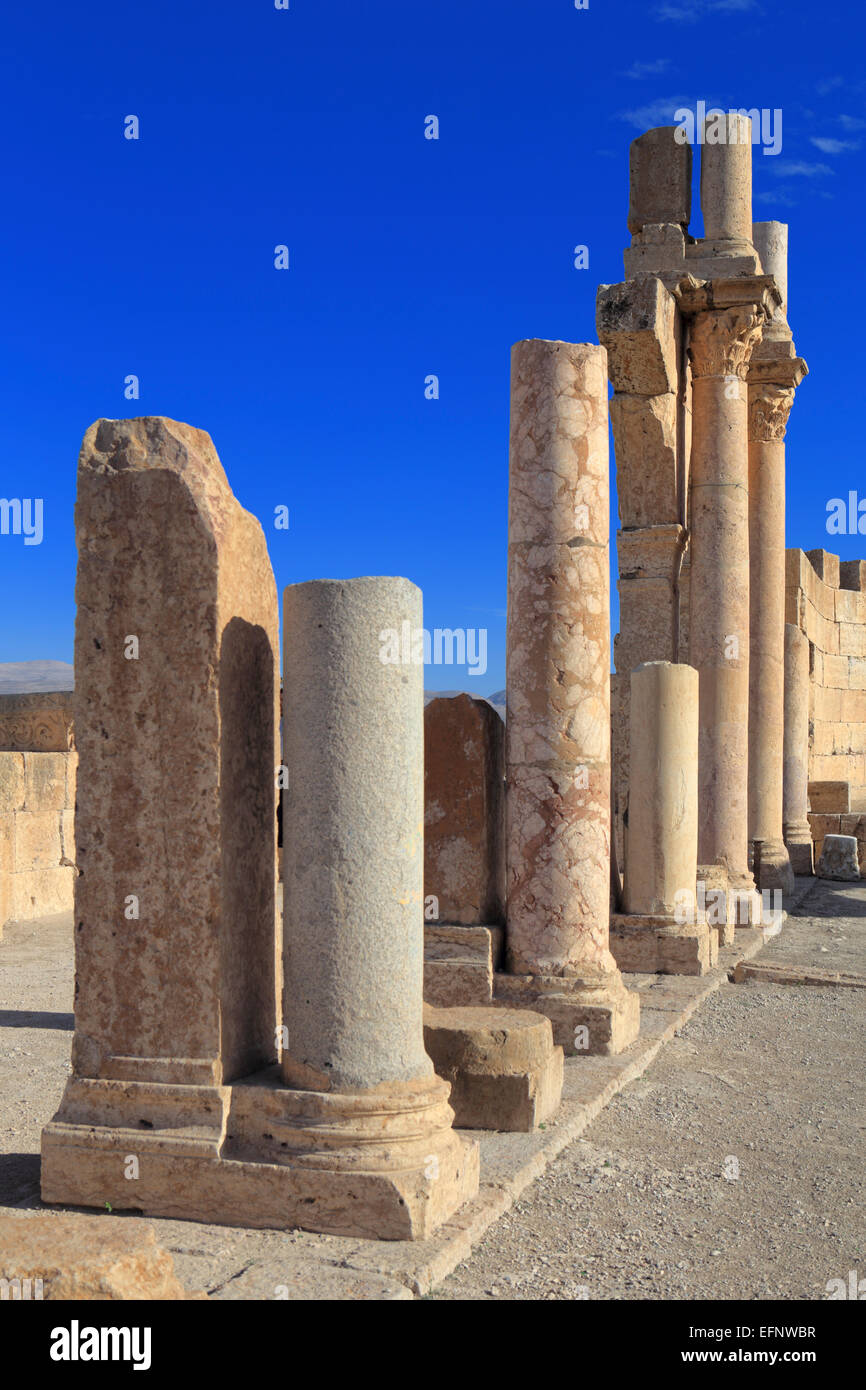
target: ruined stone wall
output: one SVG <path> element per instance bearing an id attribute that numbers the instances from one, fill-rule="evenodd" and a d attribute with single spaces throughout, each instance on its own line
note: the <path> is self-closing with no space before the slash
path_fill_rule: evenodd
<path id="1" fill-rule="evenodd" d="M 866 563 L 859 561 L 843 561 L 823 550 L 786 550 L 786 621 L 802 629 L 810 643 L 810 723 L 809 782 L 849 783 L 851 810 L 866 809 L 866 612 Z"/>
<path id="2" fill-rule="evenodd" d="M 0 933 L 7 920 L 26 920 L 72 909 L 75 872 L 74 816 L 77 755 L 73 747 L 71 693 L 0 696 Z"/>

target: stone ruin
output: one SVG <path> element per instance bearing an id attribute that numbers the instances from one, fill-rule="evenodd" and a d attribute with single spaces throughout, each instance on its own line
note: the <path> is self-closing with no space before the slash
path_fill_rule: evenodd
<path id="1" fill-rule="evenodd" d="M 628 972 L 707 973 L 737 927 L 760 921 L 760 889 L 786 889 L 813 865 L 808 789 L 831 786 L 814 742 L 819 711 L 833 726 L 854 708 L 866 613 L 860 567 L 843 594 L 829 564 L 798 569 L 784 549 L 784 432 L 796 388 L 806 372 L 787 323 L 786 227 L 751 221 L 751 142 L 702 147 L 703 239 L 689 235 L 691 152 L 665 127 L 633 142 L 625 281 L 598 290 L 598 345 L 527 340 L 512 349 L 506 727 L 491 706 L 464 695 L 423 705 L 423 666 L 382 663 L 381 634 L 422 627 L 421 592 L 406 579 L 373 577 L 292 584 L 283 595 L 282 747 L 277 593 L 260 524 L 235 501 L 209 436 L 168 419 L 100 420 L 87 432 L 79 461 L 75 725 L 78 762 L 75 905 L 76 984 L 73 1068 L 58 1113 L 42 1135 L 42 1192 L 45 1202 L 135 1209 L 162 1216 L 393 1239 L 426 1237 L 479 1190 L 478 1143 L 455 1128 L 533 1129 L 557 1112 L 565 1057 L 622 1052 L 637 1038 L 641 1009 Z M 608 378 L 618 478 L 620 627 L 610 676 Z M 281 912 L 275 888 L 277 772 L 284 772 Z M 866 788 L 866 740 L 846 779 Z M 850 869 L 852 849 L 829 845 L 824 857 Z M 722 912 L 708 912 L 700 888 L 716 889 Z"/>

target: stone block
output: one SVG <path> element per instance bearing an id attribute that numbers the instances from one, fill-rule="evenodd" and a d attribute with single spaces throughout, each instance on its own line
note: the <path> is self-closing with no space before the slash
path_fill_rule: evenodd
<path id="1" fill-rule="evenodd" d="M 489 1004 L 492 998 L 493 975 L 501 957 L 503 933 L 500 928 L 427 923 L 425 927 L 424 952 L 424 998 L 427 1003 L 440 1008 Z"/>
<path id="2" fill-rule="evenodd" d="M 629 973 L 654 973 L 702 976 L 718 963 L 718 933 L 705 922 L 681 926 L 664 917 L 612 914 L 610 930 L 611 951 L 621 971 Z"/>
<path id="3" fill-rule="evenodd" d="M 29 812 L 59 812 L 70 805 L 67 799 L 67 752 L 24 752 L 25 788 L 24 809 Z"/>
<path id="4" fill-rule="evenodd" d="M 73 729 L 74 695 L 70 692 L 41 692 L 5 695 L 0 695 L 0 750 L 19 751 L 65 752 L 73 746 Z"/>
<path id="5" fill-rule="evenodd" d="M 0 1280 L 8 1280 L 14 1287 L 11 1297 L 56 1301 L 160 1301 L 205 1298 L 205 1294 L 187 1294 L 175 1275 L 172 1255 L 157 1246 L 154 1229 L 141 1220 L 77 1214 L 5 1214 L 0 1214 Z"/>
<path id="6" fill-rule="evenodd" d="M 850 675 L 850 658 L 845 655 L 823 655 L 820 672 L 812 671 L 812 680 L 819 685 L 823 685 L 826 689 L 845 690 L 849 689 Z M 866 689 L 866 659 L 863 663 L 863 677 L 864 683 L 861 688 Z"/>
<path id="7" fill-rule="evenodd" d="M 13 813 L 24 809 L 26 782 L 24 756 L 21 752 L 0 752 L 0 814 Z"/>
<path id="8" fill-rule="evenodd" d="M 451 1084 L 450 1101 L 458 1128 L 529 1132 L 553 1117 L 560 1106 L 563 1072 L 563 1050 L 554 1046 L 551 1024 L 547 1017 L 529 1011 L 500 1008 L 461 1008 L 441 1009 L 424 1007 L 424 1042 L 438 1075 Z"/>
<path id="9" fill-rule="evenodd" d="M 809 808 L 814 813 L 829 813 L 840 814 L 847 813 L 850 809 L 850 789 L 848 781 L 835 781 L 815 780 L 808 783 Z"/>
<path id="10" fill-rule="evenodd" d="M 816 870 L 817 876 L 825 879 L 845 881 L 859 880 L 860 876 L 857 839 L 853 836 L 839 835 L 825 836 Z"/>
<path id="11" fill-rule="evenodd" d="M 839 587 L 840 579 L 840 564 L 839 557 L 819 548 L 807 551 L 806 555 L 816 574 L 828 586 L 835 589 Z"/>
<path id="12" fill-rule="evenodd" d="M 58 868 L 61 860 L 60 811 L 36 812 L 18 811 L 14 819 L 14 848 L 13 869 L 15 873 L 29 873 L 34 870 Z"/>
<path id="13" fill-rule="evenodd" d="M 531 976 L 497 973 L 494 979 L 494 1005 L 512 1009 L 524 1009 L 545 1014 L 553 1025 L 554 1042 L 563 1048 L 565 1055 L 613 1055 L 625 1049 L 638 1035 L 640 1024 L 640 1008 L 638 992 L 626 989 L 619 974 L 598 988 L 588 987 L 584 981 L 566 976 Z"/>
<path id="14" fill-rule="evenodd" d="M 677 224 L 686 229 L 690 221 L 691 201 L 692 151 L 689 144 L 676 142 L 676 126 L 664 126 L 648 130 L 631 142 L 629 160 L 629 197 L 628 228 L 631 233 L 640 232 L 647 223 L 664 224 Z"/>
<path id="15" fill-rule="evenodd" d="M 833 592 L 836 621 L 852 624 L 866 624 L 866 594 L 857 591 L 841 587 Z"/>
<path id="16" fill-rule="evenodd" d="M 862 592 L 866 592 L 866 561 L 859 560 L 840 561 L 839 570 L 840 589 Z"/>
<path id="17" fill-rule="evenodd" d="M 617 392 L 609 403 L 615 443 L 618 507 L 621 522 L 624 528 L 678 524 L 680 513 L 677 473 L 677 415 L 675 395 L 639 396 Z"/>
<path id="18" fill-rule="evenodd" d="M 58 866 L 50 868 L 40 868 L 13 874 L 9 877 L 9 919 L 23 921 L 72 910 L 75 881 L 74 869 Z"/>
<path id="19" fill-rule="evenodd" d="M 640 232 L 633 234 L 631 246 L 625 248 L 623 254 L 624 272 L 626 281 L 653 275 L 658 277 L 668 290 L 673 290 L 683 275 L 685 267 L 686 243 L 683 229 L 679 224 L 663 223 L 647 223 Z"/>
<path id="20" fill-rule="evenodd" d="M 840 622 L 838 626 L 839 638 L 839 651 L 841 655 L 862 658 L 866 657 L 866 626 L 859 623 Z"/>
<path id="21" fill-rule="evenodd" d="M 643 280 L 599 286 L 596 309 L 597 329 L 600 341 L 607 348 L 609 377 L 616 391 L 639 395 L 656 396 L 676 391 L 678 381 L 676 343 L 676 303 L 657 277 L 649 277 Z"/>

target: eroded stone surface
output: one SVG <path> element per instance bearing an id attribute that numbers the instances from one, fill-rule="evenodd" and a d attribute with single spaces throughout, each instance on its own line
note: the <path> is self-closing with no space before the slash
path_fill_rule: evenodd
<path id="1" fill-rule="evenodd" d="M 825 836 L 816 870 L 817 876 L 821 878 L 846 881 L 859 880 L 860 874 L 858 859 L 858 842 L 856 836 L 830 834 Z"/>

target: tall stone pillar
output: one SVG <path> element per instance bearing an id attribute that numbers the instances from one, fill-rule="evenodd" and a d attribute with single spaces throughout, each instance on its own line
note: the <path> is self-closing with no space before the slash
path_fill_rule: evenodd
<path id="1" fill-rule="evenodd" d="M 75 882 L 76 982 L 72 1072 L 55 1122 L 44 1131 L 42 1180 L 44 1200 L 166 1211 L 195 1157 L 215 1158 L 225 1127 L 229 1083 L 276 1060 L 274 961 L 278 647 L 277 596 L 262 527 L 235 500 L 209 435 L 182 423 L 156 417 L 97 421 L 85 436 L 78 463 L 75 734 L 79 757 L 75 825 L 79 876 Z M 131 1152 L 141 1160 L 141 1178 L 127 1181 L 123 1157 Z"/>
<path id="2" fill-rule="evenodd" d="M 813 842 L 808 816 L 809 702 L 809 640 L 797 626 L 786 624 L 784 631 L 785 680 L 784 695 L 783 833 L 794 874 L 810 875 L 813 871 Z"/>
<path id="3" fill-rule="evenodd" d="M 745 380 L 749 360 L 778 294 L 767 277 L 744 277 L 704 283 L 684 282 L 679 294 L 683 312 L 691 315 L 689 349 L 692 371 L 693 420 L 691 460 L 690 661 L 700 676 L 699 750 L 699 864 L 724 864 L 731 888 L 741 896 L 755 890 L 748 863 L 748 747 L 750 618 L 749 605 L 748 416 Z"/>
<path id="4" fill-rule="evenodd" d="M 626 990 L 609 948 L 610 762 L 609 502 L 606 351 L 602 347 L 533 340 L 517 343 L 512 352 L 512 383 L 506 745 L 507 960 L 510 974 L 496 977 L 496 1000 L 538 1009 L 553 1020 L 555 1040 L 568 1051 L 618 1052 L 635 1038 L 639 1024 L 638 996 Z"/>
<path id="5" fill-rule="evenodd" d="M 342 581 L 321 580 L 289 586 L 284 595 L 283 761 L 289 773 L 284 806 L 284 1022 L 283 1079 L 297 1099 L 296 1113 L 281 1135 L 288 1161 L 322 1176 L 322 1200 L 341 1181 L 347 1207 L 354 1203 L 356 1228 L 381 1212 L 397 1223 L 402 1206 L 416 1224 L 409 1234 L 424 1234 L 477 1190 L 477 1150 L 453 1132 L 448 1085 L 436 1076 L 423 1042 L 423 824 L 424 820 L 423 663 L 395 656 L 405 632 L 422 633 L 421 591 L 406 579 L 369 577 Z M 365 1192 L 352 1191 L 352 1175 L 367 1169 Z"/>
<path id="6" fill-rule="evenodd" d="M 717 960 L 717 936 L 705 923 L 697 920 L 695 893 L 697 862 L 698 713 L 698 673 L 689 666 L 656 661 L 641 665 L 631 674 L 631 767 L 629 791 L 629 815 L 623 912 L 611 918 L 611 948 L 621 970 L 703 975 Z"/>
<path id="7" fill-rule="evenodd" d="M 725 139 L 709 141 L 711 131 L 705 127 L 705 139 L 701 150 L 700 195 L 704 225 L 705 255 L 709 252 L 717 256 L 735 256 L 752 251 L 752 127 L 750 118 L 730 111 L 723 117 L 710 117 L 707 126 L 714 126 L 721 122 Z"/>
<path id="8" fill-rule="evenodd" d="M 787 289 L 787 227 L 779 222 L 754 225 L 754 239 L 765 272 L 773 276 L 782 298 L 751 357 L 748 374 L 749 414 L 749 533 L 751 576 L 750 616 L 751 620 L 749 744 L 749 838 L 762 840 L 760 888 L 793 891 L 793 873 L 782 832 L 784 688 L 785 568 L 785 430 L 796 387 L 808 369 L 796 354 L 785 316 Z"/>

